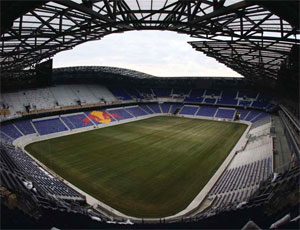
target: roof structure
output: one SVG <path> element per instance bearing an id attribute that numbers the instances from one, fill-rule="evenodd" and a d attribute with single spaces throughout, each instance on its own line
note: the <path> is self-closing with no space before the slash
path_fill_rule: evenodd
<path id="1" fill-rule="evenodd" d="M 56 73 L 61 73 L 74 72 L 78 73 L 82 72 L 105 73 L 120 75 L 125 76 L 130 78 L 147 79 L 151 78 L 155 78 L 155 76 L 151 75 L 141 72 L 133 70 L 122 68 L 115 67 L 101 66 L 78 66 L 74 67 L 67 67 L 57 68 L 53 69 L 53 72 Z"/>
<path id="2" fill-rule="evenodd" d="M 239 0 L 133 0 L 50 0 L 45 1 L 5 1 L 1 2 L 1 33 L 0 41 L 1 47 L 0 55 L 1 73 L 18 71 L 30 67 L 34 67 L 37 63 L 50 58 L 59 52 L 70 49 L 84 42 L 100 39 L 109 34 L 135 30 L 167 30 L 187 34 L 200 40 L 190 43 L 195 49 L 205 53 L 223 63 L 251 80 L 258 78 L 269 78 L 276 79 L 278 70 L 288 55 L 293 46 L 299 44 L 299 1 L 276 1 L 273 5 L 264 1 Z"/>
<path id="3" fill-rule="evenodd" d="M 280 42 L 264 41 L 261 45 L 260 42 L 240 41 L 201 41 L 199 42 L 190 42 L 193 48 L 204 53 L 208 56 L 214 58 L 221 63 L 225 64 L 225 65 L 251 80 L 255 80 L 259 78 L 263 78 L 267 77 L 270 78 L 277 79 L 278 75 L 277 75 L 282 63 L 286 60 L 294 44 L 287 42 Z"/>

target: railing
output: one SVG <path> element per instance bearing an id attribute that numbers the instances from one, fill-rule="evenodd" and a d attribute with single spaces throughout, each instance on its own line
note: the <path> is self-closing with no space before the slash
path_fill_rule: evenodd
<path id="1" fill-rule="evenodd" d="M 294 152 L 299 162 L 300 156 L 300 149 L 299 136 L 291 126 L 290 122 L 291 121 L 287 119 L 290 117 L 285 115 L 287 114 L 283 113 L 285 112 L 279 111 L 279 115 L 284 125 L 284 130 L 285 134 L 289 141 L 291 145 L 290 145 L 292 152 Z"/>
<path id="2" fill-rule="evenodd" d="M 300 131 L 300 122 L 294 115 L 289 112 L 289 111 L 285 106 L 281 105 L 280 106 L 280 107 L 284 113 L 289 119 L 291 121 L 298 131 L 299 133 Z"/>

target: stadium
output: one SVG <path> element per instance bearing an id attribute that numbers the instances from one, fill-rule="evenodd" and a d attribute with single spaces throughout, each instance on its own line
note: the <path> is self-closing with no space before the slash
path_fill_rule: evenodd
<path id="1" fill-rule="evenodd" d="M 0 161 L 1 229 L 50 229 L 54 227 L 60 229 L 132 228 L 141 229 L 195 228 L 202 229 L 299 229 L 299 159 L 300 155 L 299 94 L 299 1 L 285 1 L 173 0 L 150 1 L 112 0 L 55 0 L 51 1 L 1 1 L 1 60 L 0 137 L 1 149 Z M 161 77 L 125 68 L 102 66 L 80 66 L 53 68 L 53 60 L 57 54 L 89 41 L 98 40 L 107 35 L 135 30 L 150 30 L 169 31 L 186 34 L 199 40 L 189 42 L 190 46 L 240 74 L 244 78 L 224 77 Z"/>

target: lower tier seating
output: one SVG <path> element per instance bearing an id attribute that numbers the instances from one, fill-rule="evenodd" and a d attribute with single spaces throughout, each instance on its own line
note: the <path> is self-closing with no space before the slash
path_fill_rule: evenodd
<path id="1" fill-rule="evenodd" d="M 34 126 L 35 126 L 38 131 L 40 135 L 44 135 L 68 130 L 67 128 L 58 117 L 56 118 L 48 118 L 50 119 L 37 120 L 33 121 Z"/>

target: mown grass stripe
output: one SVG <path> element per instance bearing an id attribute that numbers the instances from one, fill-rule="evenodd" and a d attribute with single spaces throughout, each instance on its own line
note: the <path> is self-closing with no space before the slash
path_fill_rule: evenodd
<path id="1" fill-rule="evenodd" d="M 202 189 L 225 159 L 246 128 L 246 125 L 195 119 L 172 117 L 156 117 L 148 119 L 72 135 L 57 138 L 39 142 L 26 146 L 26 150 L 50 168 L 72 183 L 101 201 L 126 214 L 138 217 L 160 217 L 172 215 L 184 209 Z"/>

